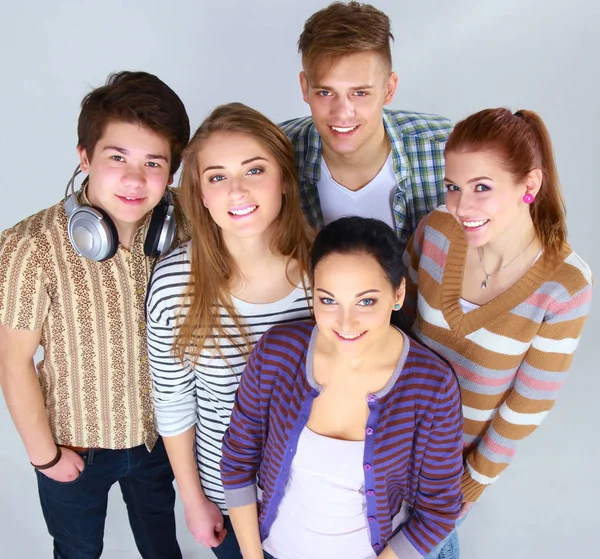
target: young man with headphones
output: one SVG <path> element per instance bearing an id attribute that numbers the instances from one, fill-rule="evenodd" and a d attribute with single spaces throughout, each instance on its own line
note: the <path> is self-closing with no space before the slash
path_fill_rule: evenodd
<path id="1" fill-rule="evenodd" d="M 75 172 L 63 201 L 24 220 L 2 233 L 0 240 L 0 382 L 9 409 L 36 473 L 43 514 L 54 543 L 54 558 L 97 558 L 102 551 L 108 492 L 115 481 L 120 484 L 138 550 L 143 558 L 166 559 L 182 557 L 175 535 L 173 476 L 164 447 L 155 430 L 146 344 L 145 309 L 146 286 L 155 259 L 186 238 L 187 227 L 167 185 L 171 184 L 190 134 L 189 121 L 184 105 L 176 94 L 156 76 L 142 72 L 122 72 L 110 76 L 105 86 L 95 89 L 84 98 L 78 124 L 79 167 L 87 176 L 79 192 L 74 193 Z M 34 355 L 41 344 L 45 358 L 34 368 Z"/>

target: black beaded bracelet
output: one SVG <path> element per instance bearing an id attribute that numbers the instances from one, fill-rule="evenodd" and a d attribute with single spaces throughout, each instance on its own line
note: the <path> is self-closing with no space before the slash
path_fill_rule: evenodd
<path id="1" fill-rule="evenodd" d="M 54 459 L 46 464 L 42 465 L 36 465 L 31 462 L 30 463 L 35 469 L 39 470 L 43 470 L 51 468 L 57 464 L 60 460 L 62 455 L 62 452 L 60 446 L 57 446 L 57 453 Z"/>

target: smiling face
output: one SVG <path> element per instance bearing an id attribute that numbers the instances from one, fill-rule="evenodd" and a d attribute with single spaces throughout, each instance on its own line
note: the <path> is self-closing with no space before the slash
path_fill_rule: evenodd
<path id="1" fill-rule="evenodd" d="M 539 170 L 533 170 L 523 182 L 516 182 L 513 175 L 503 167 L 499 158 L 493 151 L 479 151 L 477 152 L 449 152 L 445 154 L 445 163 L 446 205 L 449 211 L 462 227 L 468 244 L 477 248 L 488 243 L 508 239 L 511 231 L 517 230 L 524 224 L 531 221 L 528 205 L 524 203 L 523 197 L 528 192 L 535 196 L 539 190 L 541 175 Z"/>
<path id="2" fill-rule="evenodd" d="M 198 155 L 202 199 L 212 218 L 221 229 L 225 242 L 229 236 L 246 238 L 271 233 L 275 227 L 281 210 L 283 193 L 281 171 L 272 154 L 259 142 L 251 136 L 239 133 L 217 132 L 204 141 Z"/>
<path id="3" fill-rule="evenodd" d="M 346 356 L 356 357 L 373 347 L 373 344 L 384 339 L 389 330 L 391 313 L 397 303 L 402 304 L 404 297 L 404 281 L 399 289 L 395 290 L 376 259 L 366 253 L 355 253 L 345 254 L 333 253 L 324 257 L 315 267 L 313 284 L 315 320 L 319 328 L 319 333 L 339 352 Z"/>
<path id="4" fill-rule="evenodd" d="M 397 85 L 397 76 L 389 71 L 385 62 L 380 55 L 372 51 L 366 51 L 341 57 L 322 71 L 316 70 L 313 76 L 301 71 L 300 78 L 304 101 L 309 104 L 315 126 L 326 148 L 339 155 L 355 155 L 364 147 L 381 142 L 385 133 L 382 117 L 383 106 L 391 102 Z"/>
<path id="5" fill-rule="evenodd" d="M 81 169 L 90 176 L 86 194 L 91 204 L 104 210 L 113 220 L 121 236 L 122 232 L 135 228 L 160 201 L 167 185 L 173 180 L 170 171 L 171 153 L 169 143 L 158 135 L 138 125 L 124 122 L 112 122 L 107 124 L 103 134 L 96 145 L 91 159 L 84 148 L 78 147 Z"/>

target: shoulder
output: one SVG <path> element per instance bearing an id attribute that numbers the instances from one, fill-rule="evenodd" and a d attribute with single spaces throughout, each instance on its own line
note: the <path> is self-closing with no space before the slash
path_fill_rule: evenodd
<path id="1" fill-rule="evenodd" d="M 436 238 L 443 238 L 447 241 L 443 243 L 447 249 L 447 244 L 451 236 L 457 232 L 458 225 L 454 217 L 450 214 L 445 205 L 441 205 L 433 211 L 423 217 L 418 226 L 418 235 L 419 237 L 435 241 Z"/>
<path id="2" fill-rule="evenodd" d="M 66 235 L 66 228 L 67 218 L 61 202 L 51 207 L 40 211 L 24 219 L 18 223 L 2 232 L 0 236 L 0 253 L 3 259 L 16 253 L 22 258 L 27 254 L 31 253 L 42 247 L 47 250 L 49 241 L 54 236 L 50 234 L 62 228 Z"/>
<path id="3" fill-rule="evenodd" d="M 279 124 L 279 126 L 283 132 L 287 135 L 290 140 L 294 143 L 299 140 L 308 136 L 308 134 L 314 130 L 314 126 L 312 117 L 308 116 L 285 121 Z"/>
<path id="4" fill-rule="evenodd" d="M 283 324 L 279 324 L 272 327 L 262 336 L 259 342 L 260 349 L 266 353 L 271 353 L 275 352 L 293 358 L 303 358 L 308 349 L 315 324 L 313 320 L 306 320 Z"/>
<path id="5" fill-rule="evenodd" d="M 169 300 L 179 300 L 184 292 L 190 280 L 190 265 L 189 250 L 190 242 L 187 241 L 174 249 L 159 260 L 154 268 L 148 289 L 148 308 L 151 313 L 155 311 L 157 307 L 161 307 Z"/>
<path id="6" fill-rule="evenodd" d="M 424 113 L 384 109 L 384 119 L 388 126 L 392 127 L 402 137 L 418 139 L 434 142 L 446 142 L 453 128 L 453 123 L 448 119 L 439 115 Z"/>
<path id="7" fill-rule="evenodd" d="M 410 378 L 417 381 L 420 391 L 428 392 L 432 399 L 436 400 L 450 393 L 458 390 L 458 382 L 454 371 L 450 363 L 423 344 L 411 337 L 409 339 L 410 346 L 404 367 L 406 375 Z"/>
<path id="8" fill-rule="evenodd" d="M 558 303 L 571 304 L 574 299 L 587 303 L 591 302 L 591 296 L 593 284 L 593 276 L 590 266 L 567 244 L 561 252 L 559 263 L 553 267 L 551 276 L 548 279 L 542 289 L 547 292 L 551 291 L 553 299 Z"/>

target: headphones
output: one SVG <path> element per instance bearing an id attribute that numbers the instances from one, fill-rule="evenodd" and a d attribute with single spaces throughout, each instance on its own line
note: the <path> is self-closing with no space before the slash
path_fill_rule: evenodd
<path id="1" fill-rule="evenodd" d="M 74 190 L 75 179 L 82 171 L 78 165 L 66 187 L 63 205 L 68 218 L 68 237 L 73 248 L 79 255 L 88 259 L 101 262 L 109 259 L 115 255 L 119 243 L 117 229 L 109 215 L 101 209 L 93 206 L 81 205 Z M 154 208 L 144 243 L 144 252 L 146 256 L 156 258 L 165 253 L 171 246 L 174 239 L 176 226 L 172 194 L 167 187 L 159 204 Z"/>

